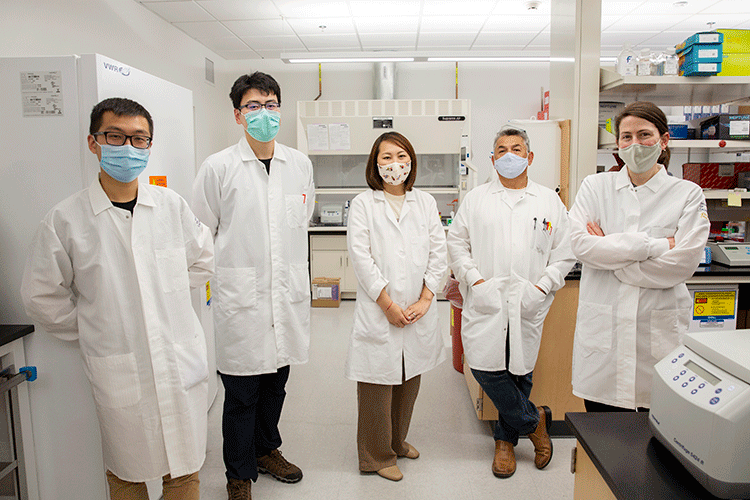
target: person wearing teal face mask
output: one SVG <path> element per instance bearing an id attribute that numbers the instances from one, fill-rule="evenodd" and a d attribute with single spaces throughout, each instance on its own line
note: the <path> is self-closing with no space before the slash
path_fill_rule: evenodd
<path id="1" fill-rule="evenodd" d="M 274 77 L 256 72 L 237 78 L 230 92 L 235 120 L 244 132 L 238 143 L 211 156 L 201 166 L 193 187 L 193 207 L 199 218 L 211 229 L 216 242 L 217 264 L 216 280 L 212 284 L 218 367 L 225 390 L 225 399 L 222 425 L 224 458 L 229 498 L 250 498 L 251 486 L 260 473 L 268 473 L 282 482 L 293 483 L 302 479 L 302 471 L 284 458 L 279 450 L 281 439 L 278 424 L 285 397 L 285 387 L 291 366 L 307 362 L 310 333 L 310 284 L 308 268 L 308 221 L 313 211 L 315 195 L 311 162 L 304 154 L 275 141 L 280 125 L 281 89 Z"/>
<path id="2" fill-rule="evenodd" d="M 87 145 L 100 162 L 100 173 L 88 187 L 56 205 L 43 219 L 30 248 L 20 292 L 28 315 L 46 331 L 66 341 L 77 341 L 92 390 L 100 426 L 104 462 L 111 500 L 148 500 L 146 481 L 162 477 L 164 500 L 199 500 L 199 471 L 204 461 L 207 437 L 208 365 L 204 331 L 192 306 L 190 287 L 204 286 L 213 271 L 213 242 L 208 228 L 199 222 L 184 199 L 170 189 L 138 183 L 138 174 L 145 168 L 153 134 L 153 121 L 149 112 L 137 102 L 122 98 L 107 98 L 92 109 Z"/>

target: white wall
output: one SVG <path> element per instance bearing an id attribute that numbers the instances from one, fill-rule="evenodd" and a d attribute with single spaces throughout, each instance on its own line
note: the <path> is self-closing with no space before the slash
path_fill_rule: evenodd
<path id="1" fill-rule="evenodd" d="M 193 91 L 196 123 L 196 162 L 198 166 L 208 155 L 225 146 L 226 116 L 220 112 L 217 105 L 229 92 L 220 84 L 213 85 L 205 81 L 204 74 L 205 57 L 214 61 L 216 73 L 222 72 L 225 60 L 134 1 L 130 0 L 24 0 L 2 2 L 2 15 L 0 19 L 0 57 L 61 55 L 91 53 L 99 53 L 189 89 Z"/>
<path id="2" fill-rule="evenodd" d="M 458 99 L 471 99 L 472 125 L 472 144 L 475 162 L 480 168 L 480 182 L 487 178 L 492 168 L 489 156 L 492 151 L 492 141 L 498 129 L 511 118 L 529 119 L 541 106 L 541 87 L 549 88 L 549 65 L 545 63 L 459 63 Z M 285 64 L 279 61 L 253 60 L 248 61 L 227 61 L 220 79 L 224 83 L 227 95 L 231 85 L 238 76 L 258 70 L 271 74 L 279 82 L 282 92 L 282 124 L 277 140 L 296 148 L 296 100 L 313 100 L 318 94 L 318 64 Z M 396 63 L 395 99 L 455 98 L 455 63 L 418 63 Z M 373 65 L 364 63 L 347 64 L 339 63 L 327 63 L 322 65 L 322 100 L 374 99 Z M 236 142 L 242 133 L 242 128 L 232 121 L 226 129 L 228 143 Z M 220 107 L 231 119 L 232 111 L 228 97 L 224 97 Z"/>

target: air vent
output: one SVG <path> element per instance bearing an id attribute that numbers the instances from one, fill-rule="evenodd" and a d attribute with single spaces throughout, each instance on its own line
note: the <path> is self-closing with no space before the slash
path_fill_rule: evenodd
<path id="1" fill-rule="evenodd" d="M 214 62 L 206 57 L 205 59 L 205 80 L 214 85 L 215 83 Z"/>

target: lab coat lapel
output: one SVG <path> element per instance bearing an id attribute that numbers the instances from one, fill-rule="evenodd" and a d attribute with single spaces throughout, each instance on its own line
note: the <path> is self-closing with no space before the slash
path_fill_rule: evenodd
<path id="1" fill-rule="evenodd" d="M 374 199 L 384 204 L 384 208 L 386 216 L 396 228 L 400 230 L 399 223 L 390 205 L 385 198 L 384 192 L 381 190 L 375 190 L 374 193 Z"/>
<path id="2" fill-rule="evenodd" d="M 405 195 L 404 203 L 403 203 L 399 220 L 399 222 L 403 222 L 408 213 L 411 211 L 411 204 L 416 201 L 416 197 L 414 191 L 407 191 Z"/>

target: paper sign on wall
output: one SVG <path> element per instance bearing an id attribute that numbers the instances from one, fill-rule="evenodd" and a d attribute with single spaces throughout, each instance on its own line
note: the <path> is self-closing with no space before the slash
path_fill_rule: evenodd
<path id="1" fill-rule="evenodd" d="M 328 126 L 325 124 L 307 124 L 308 148 L 309 151 L 326 151 L 329 149 L 328 144 L 329 137 L 328 136 Z"/>
<path id="2" fill-rule="evenodd" d="M 27 117 L 50 116 L 63 116 L 62 79 L 61 71 L 35 71 L 33 72 L 20 72 L 20 79 L 23 116 Z"/>
<path id="3" fill-rule="evenodd" d="M 330 150 L 351 150 L 351 145 L 349 124 L 345 123 L 340 123 L 338 124 L 329 124 Z"/>

